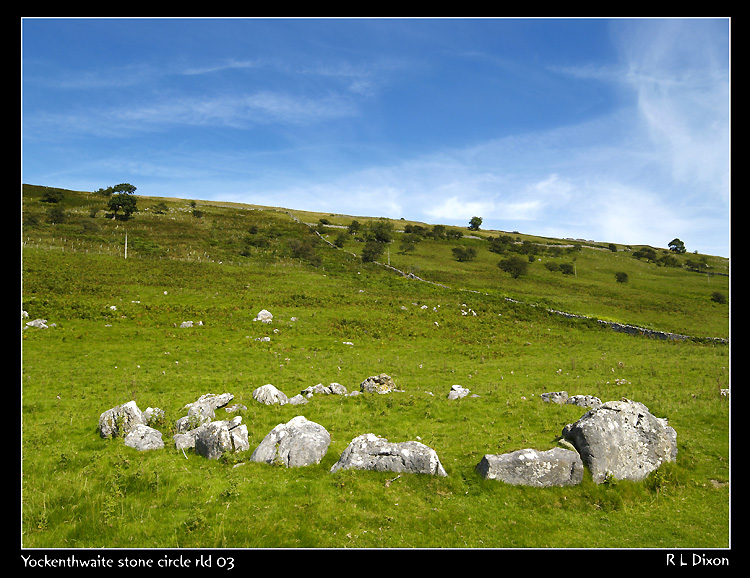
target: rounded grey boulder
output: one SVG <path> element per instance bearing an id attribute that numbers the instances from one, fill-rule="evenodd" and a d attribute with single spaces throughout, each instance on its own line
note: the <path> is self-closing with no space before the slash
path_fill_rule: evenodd
<path id="1" fill-rule="evenodd" d="M 600 483 L 610 477 L 641 481 L 664 462 L 676 460 L 676 431 L 662 418 L 657 418 L 651 414 L 646 406 L 641 403 L 624 399 L 617 401 L 610 401 L 590 410 L 576 422 L 565 426 L 562 436 L 573 445 L 590 471 L 595 482 Z"/>
<path id="2" fill-rule="evenodd" d="M 301 467 L 319 463 L 327 451 L 331 441 L 330 434 L 323 426 L 308 420 L 303 416 L 296 416 L 285 424 L 279 424 L 270 431 L 251 455 L 251 461 L 283 465 L 287 467 Z"/>
<path id="3" fill-rule="evenodd" d="M 337 463 L 331 468 L 331 472 L 349 468 L 379 471 L 391 471 L 399 473 L 421 473 L 446 477 L 448 476 L 440 461 L 436 452 L 420 442 L 412 441 L 393 443 L 372 433 L 357 436 L 342 453 Z"/>

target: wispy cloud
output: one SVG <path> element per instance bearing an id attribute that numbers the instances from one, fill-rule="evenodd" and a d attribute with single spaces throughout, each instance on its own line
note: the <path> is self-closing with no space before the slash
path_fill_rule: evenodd
<path id="1" fill-rule="evenodd" d="M 356 65 L 346 62 L 299 64 L 260 59 L 226 59 L 198 66 L 185 66 L 172 62 L 156 67 L 152 65 L 132 65 L 100 70 L 58 71 L 52 75 L 27 77 L 24 82 L 61 90 L 81 92 L 81 105 L 36 114 L 27 122 L 28 136 L 48 134 L 89 135 L 120 137 L 138 133 L 161 132 L 174 128 L 193 126 L 248 128 L 255 126 L 304 126 L 359 115 L 362 98 L 372 97 L 385 82 L 380 71 L 392 68 L 392 64 Z M 224 73 L 250 75 L 228 78 L 216 78 Z M 192 79 L 188 84 L 177 82 L 179 78 Z"/>
<path id="2" fill-rule="evenodd" d="M 187 76 L 197 76 L 231 70 L 254 70 L 263 66 L 263 62 L 257 59 L 253 60 L 229 59 L 198 67 L 189 67 L 179 70 L 179 73 Z"/>
<path id="3" fill-rule="evenodd" d="M 69 138 L 95 135 L 100 137 L 127 138 L 137 134 L 160 132 L 186 127 L 225 127 L 250 129 L 254 126 L 283 125 L 303 126 L 357 115 L 356 104 L 344 97 L 334 94 L 325 94 L 318 97 L 281 92 L 259 91 L 251 94 L 195 97 L 154 98 L 139 102 L 124 103 L 117 106 L 80 107 L 66 112 L 39 114 L 26 122 L 27 136 L 64 134 Z"/>

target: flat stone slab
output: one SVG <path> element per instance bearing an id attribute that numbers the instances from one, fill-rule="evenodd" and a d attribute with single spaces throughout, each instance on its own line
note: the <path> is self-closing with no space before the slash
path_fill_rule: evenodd
<path id="1" fill-rule="evenodd" d="M 501 455 L 489 454 L 485 455 L 476 467 L 477 471 L 486 479 L 498 480 L 513 485 L 524 485 L 537 487 L 566 486 L 579 484 L 583 478 L 584 465 L 577 452 L 561 448 L 554 448 L 547 451 L 539 451 L 532 449 L 524 449 Z"/>

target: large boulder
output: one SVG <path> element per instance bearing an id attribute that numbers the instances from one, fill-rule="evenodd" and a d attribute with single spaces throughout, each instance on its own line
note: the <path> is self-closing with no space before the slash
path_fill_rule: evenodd
<path id="1" fill-rule="evenodd" d="M 539 451 L 532 449 L 524 449 L 505 454 L 498 455 L 486 454 L 475 468 L 486 479 L 498 480 L 514 485 L 522 485 L 538 487 L 566 486 L 579 484 L 582 480 L 584 467 L 580 456 L 574 451 L 561 448 L 554 448 L 547 451 Z"/>
<path id="2" fill-rule="evenodd" d="M 124 437 L 124 444 L 137 450 L 144 451 L 164 448 L 161 432 L 151 427 L 142 424 L 138 424 Z"/>
<path id="3" fill-rule="evenodd" d="M 252 394 L 255 400 L 266 405 L 271 405 L 275 404 L 284 405 L 288 402 L 288 397 L 274 386 L 271 384 L 266 384 L 254 390 Z"/>
<path id="4" fill-rule="evenodd" d="M 133 399 L 130 402 L 114 407 L 104 412 L 100 415 L 98 427 L 101 437 L 114 437 L 125 436 L 133 430 L 136 425 L 145 425 L 145 421 L 142 413 Z"/>
<path id="5" fill-rule="evenodd" d="M 242 416 L 238 416 L 228 421 L 216 421 L 204 424 L 195 439 L 195 452 L 209 459 L 217 459 L 225 453 L 235 453 L 249 449 L 247 426 L 241 424 Z"/>
<path id="6" fill-rule="evenodd" d="M 382 373 L 375 376 L 371 376 L 365 379 L 360 385 L 360 391 L 368 393 L 376 393 L 383 394 L 391 392 L 395 389 L 395 384 L 392 378 L 388 374 Z"/>
<path id="7" fill-rule="evenodd" d="M 289 467 L 301 467 L 319 463 L 326 453 L 331 441 L 330 434 L 323 426 L 308 420 L 303 416 L 296 416 L 285 424 L 279 424 L 270 431 L 254 451 L 250 459 L 256 462 L 265 462 L 271 464 L 279 464 Z"/>
<path id="8" fill-rule="evenodd" d="M 616 479 L 642 480 L 666 461 L 674 461 L 677 455 L 676 432 L 664 418 L 657 418 L 651 414 L 646 406 L 641 403 L 624 399 L 617 401 L 610 401 L 590 410 L 575 423 L 566 425 L 562 432 L 563 437 L 573 445 L 590 471 L 595 482 L 601 483 L 611 476 Z"/>
<path id="9" fill-rule="evenodd" d="M 391 471 L 399 473 L 419 473 L 442 476 L 448 476 L 435 451 L 422 443 L 415 441 L 392 443 L 371 433 L 358 436 L 352 441 L 329 471 L 333 472 L 343 469 L 356 469 L 380 471 Z"/>

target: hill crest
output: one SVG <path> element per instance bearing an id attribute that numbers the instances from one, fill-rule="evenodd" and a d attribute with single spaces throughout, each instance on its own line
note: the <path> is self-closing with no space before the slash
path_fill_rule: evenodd
<path id="1" fill-rule="evenodd" d="M 693 254 L 677 255 L 667 249 L 653 248 L 652 258 L 635 258 L 634 253 L 648 246 L 627 246 L 568 239 L 554 239 L 512 232 L 451 227 L 409 221 L 306 211 L 228 202 L 137 196 L 138 212 L 128 221 L 107 218 L 107 197 L 97 193 L 24 185 L 22 199 L 22 231 L 24 246 L 106 254 L 119 257 L 138 258 L 238 265 L 264 265 L 281 262 L 294 263 L 328 274 L 343 274 L 371 264 L 362 263 L 367 240 L 363 232 L 349 231 L 355 222 L 364 227 L 384 222 L 390 236 L 382 253 L 373 262 L 385 265 L 398 273 L 452 288 L 493 294 L 581 316 L 679 334 L 727 338 L 729 333 L 728 307 L 711 299 L 716 293 L 729 295 L 729 259 Z M 515 278 L 497 265 L 511 256 L 526 259 L 526 271 Z M 50 190 L 63 195 L 57 203 L 45 200 Z M 617 281 L 617 274 L 625 274 L 626 282 Z"/>

